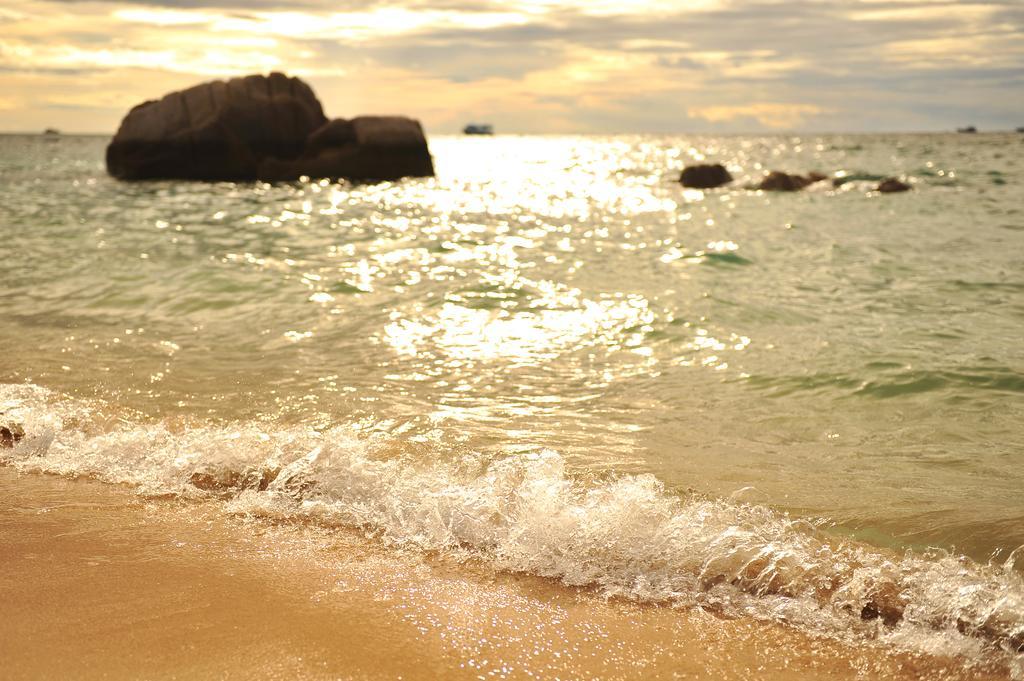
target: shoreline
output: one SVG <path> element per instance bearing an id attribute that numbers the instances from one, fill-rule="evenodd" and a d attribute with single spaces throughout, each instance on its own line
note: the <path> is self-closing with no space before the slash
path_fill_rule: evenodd
<path id="1" fill-rule="evenodd" d="M 701 611 L 610 600 L 542 578 L 496 572 L 486 566 L 460 563 L 411 551 L 390 550 L 356 532 L 227 516 L 210 504 L 143 499 L 124 488 L 90 480 L 21 473 L 0 465 L 0 596 L 6 608 L 0 631 L 7 678 L 233 678 L 538 678 L 981 679 L 1009 678 L 1000 670 L 965 669 L 959 660 L 896 652 L 877 646 L 844 643 L 801 633 L 781 624 L 720 617 Z"/>

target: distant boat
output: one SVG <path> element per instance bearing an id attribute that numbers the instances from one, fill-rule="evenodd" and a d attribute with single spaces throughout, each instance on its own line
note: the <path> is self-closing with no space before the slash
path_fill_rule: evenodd
<path id="1" fill-rule="evenodd" d="M 46 128 L 43 133 L 44 136 L 51 137 L 55 137 L 60 135 L 60 131 L 54 128 Z"/>
<path id="2" fill-rule="evenodd" d="M 957 131 L 959 133 L 977 133 L 977 128 L 972 125 L 966 127 L 958 128 Z"/>
<path id="3" fill-rule="evenodd" d="M 494 135 L 493 125 L 489 124 L 467 124 L 463 130 L 463 133 L 467 135 Z"/>

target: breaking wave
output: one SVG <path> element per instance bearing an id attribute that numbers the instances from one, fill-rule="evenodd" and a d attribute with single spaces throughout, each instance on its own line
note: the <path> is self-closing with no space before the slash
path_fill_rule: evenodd
<path id="1" fill-rule="evenodd" d="M 32 385 L 0 385 L 0 414 L 22 425 L 26 436 L 9 449 L 0 449 L 0 463 L 25 471 L 90 477 L 134 486 L 141 494 L 218 500 L 228 512 L 362 529 L 388 544 L 484 560 L 499 568 L 558 579 L 567 585 L 591 587 L 606 595 L 668 605 L 704 607 L 722 613 L 783 621 L 813 633 L 853 640 L 874 640 L 905 649 L 962 656 L 971 663 L 1004 665 L 1019 679 L 1024 665 L 1024 579 L 1010 558 L 985 566 L 948 553 L 894 555 L 868 546 L 840 542 L 809 523 L 759 505 L 676 494 L 651 475 L 626 475 L 601 479 L 575 477 L 557 452 L 512 455 L 498 460 L 451 455 L 425 462 L 403 452 L 401 444 L 384 438 L 369 439 L 342 427 L 324 431 L 250 423 L 230 427 L 132 423 L 105 417 L 100 407 L 62 397 Z"/>

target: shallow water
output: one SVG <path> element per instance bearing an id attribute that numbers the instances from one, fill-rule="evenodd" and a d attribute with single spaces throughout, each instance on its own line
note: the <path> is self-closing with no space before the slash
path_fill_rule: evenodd
<path id="1" fill-rule="evenodd" d="M 804 136 L 800 137 L 515 137 L 431 139 L 438 178 L 366 185 L 309 181 L 292 184 L 118 183 L 104 176 L 104 138 L 0 136 L 0 228 L 5 254 L 0 293 L 0 404 L 25 422 L 31 438 L 7 458 L 16 465 L 132 482 L 153 493 L 224 494 L 231 509 L 366 526 L 397 544 L 476 551 L 510 567 L 635 596 L 702 602 L 720 576 L 756 596 L 791 596 L 859 612 L 878 592 L 835 566 L 863 560 L 832 546 L 845 536 L 884 550 L 914 548 L 895 568 L 921 625 L 983 629 L 994 621 L 1004 642 L 1024 633 L 1024 598 L 1019 573 L 962 562 L 957 554 L 1000 565 L 1024 540 L 1024 349 L 1024 201 L 1020 135 Z M 913 192 L 879 196 L 867 178 L 790 195 L 745 190 L 768 169 L 911 178 Z M 738 179 L 732 189 L 686 191 L 675 181 L 683 164 L 705 159 L 726 163 Z M 965 616 L 955 592 L 976 587 L 975 613 Z M 940 572 L 950 593 L 925 588 Z M 875 581 L 888 558 L 868 558 Z"/>
<path id="2" fill-rule="evenodd" d="M 1007 676 L 996 666 L 965 668 L 960 660 L 882 650 L 873 644 L 853 645 L 812 636 L 778 624 L 600 598 L 586 590 L 565 588 L 544 578 L 497 572 L 485 565 L 387 549 L 348 530 L 223 516 L 215 503 L 143 502 L 118 486 L 19 473 L 0 466 L 0 592 L 4 606 L 0 635 L 4 648 L 4 681 L 51 679 L 102 680 L 242 678 L 268 680 L 402 679 L 408 681 L 504 679 L 696 679 L 780 681 L 1003 681 Z"/>

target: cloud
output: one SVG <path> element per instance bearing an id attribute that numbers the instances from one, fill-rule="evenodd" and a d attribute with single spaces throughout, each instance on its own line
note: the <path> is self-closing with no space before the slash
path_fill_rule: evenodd
<path id="1" fill-rule="evenodd" d="M 322 12 L 337 9 L 358 9 L 383 4 L 375 0 L 340 0 L 336 2 L 329 0 L 288 0 L 284 2 L 280 0 L 134 0 L 130 3 L 119 2 L 115 0 L 49 0 L 56 5 L 65 5 L 78 7 L 96 5 L 122 5 L 129 4 L 133 6 L 167 8 L 185 10 L 200 10 L 241 9 L 245 10 L 264 9 L 280 9 L 318 11 Z"/>
<path id="2" fill-rule="evenodd" d="M 480 11 L 468 12 L 446 9 L 414 9 L 395 6 L 380 6 L 361 10 L 336 11 L 319 14 L 300 11 L 252 11 L 243 15 L 203 11 L 187 11 L 176 9 L 130 9 L 116 10 L 112 16 L 119 21 L 162 27 L 180 27 L 201 26 L 211 33 L 283 37 L 301 40 L 315 40 L 362 41 L 388 38 L 432 29 L 459 28 L 471 30 L 484 30 L 497 26 L 522 24 L 528 19 L 517 13 L 504 11 Z"/>
<path id="3" fill-rule="evenodd" d="M 699 118 L 714 122 L 732 121 L 745 118 L 754 120 L 769 128 L 778 129 L 793 129 L 803 124 L 808 117 L 824 113 L 828 110 L 812 104 L 766 103 L 762 102 L 743 105 L 690 107 L 687 112 L 690 117 Z"/>
<path id="4" fill-rule="evenodd" d="M 281 58 L 259 49 L 242 49 L 229 43 L 186 50 L 161 49 L 157 50 L 136 49 L 84 48 L 67 45 L 37 47 L 0 42 L 0 69 L 13 70 L 20 64 L 30 63 L 32 72 L 66 73 L 71 74 L 89 71 L 123 69 L 157 69 L 172 72 L 214 76 L 252 71 L 262 72 L 281 68 Z"/>
<path id="5" fill-rule="evenodd" d="M 11 22 L 15 22 L 23 20 L 26 16 L 24 14 L 15 10 L 6 8 L 0 7 L 0 24 Z"/>

